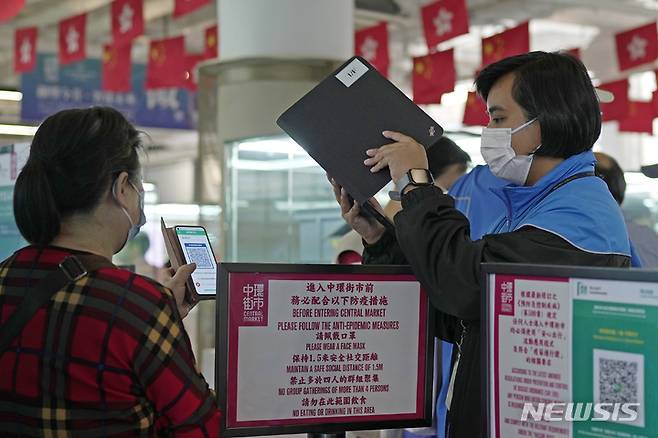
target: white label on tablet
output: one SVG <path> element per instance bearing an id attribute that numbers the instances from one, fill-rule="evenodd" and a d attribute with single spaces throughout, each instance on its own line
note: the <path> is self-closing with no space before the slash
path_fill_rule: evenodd
<path id="1" fill-rule="evenodd" d="M 368 67 L 363 64 L 362 62 L 357 59 L 352 60 L 346 67 L 337 74 L 336 77 L 338 79 L 347 87 L 349 87 L 368 71 Z"/>

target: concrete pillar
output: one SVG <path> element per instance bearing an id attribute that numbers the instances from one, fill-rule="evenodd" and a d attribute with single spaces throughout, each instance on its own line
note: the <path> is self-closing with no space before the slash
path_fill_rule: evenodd
<path id="1" fill-rule="evenodd" d="M 265 137 L 283 134 L 274 121 L 282 112 L 353 54 L 354 12 L 354 0 L 218 0 L 219 36 L 219 59 L 207 62 L 200 67 L 198 100 L 199 110 L 199 151 L 195 175 L 195 199 L 198 204 L 219 204 L 222 211 L 217 232 L 220 237 L 215 253 L 223 259 L 227 259 L 227 242 L 231 242 L 231 225 L 228 221 L 226 194 L 230 195 L 234 183 L 227 171 L 225 145 L 233 141 L 257 137 Z M 200 306 L 198 351 L 207 351 L 214 346 L 215 302 L 202 302 Z M 207 364 L 206 358 L 199 358 L 201 362 Z"/>

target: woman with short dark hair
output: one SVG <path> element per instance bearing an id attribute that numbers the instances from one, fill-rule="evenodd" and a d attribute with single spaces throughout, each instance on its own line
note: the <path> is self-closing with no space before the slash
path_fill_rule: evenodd
<path id="1" fill-rule="evenodd" d="M 570 56 L 557 53 L 533 52 L 505 59 L 482 69 L 476 80 L 478 92 L 486 100 L 491 123 L 482 132 L 481 152 L 493 174 L 508 181 L 508 185 L 490 191 L 506 204 L 506 212 L 481 240 L 470 240 L 468 219 L 454 208 L 454 200 L 422 177 L 428 168 L 425 149 L 411 138 L 399 133 L 384 132 L 394 143 L 369 151 L 365 164 L 378 171 L 387 167 L 402 196 L 403 210 L 395 216 L 396 234 L 361 215 L 357 204 L 352 205 L 343 190 L 334 184 L 335 193 L 345 219 L 365 240 L 364 263 L 410 264 L 438 313 L 437 333 L 443 339 L 457 344 L 454 372 L 454 391 L 449 397 L 449 437 L 478 437 L 483 431 L 481 403 L 480 342 L 481 262 L 500 262 L 628 267 L 630 258 L 629 241 L 621 212 L 603 181 L 594 174 L 594 158 L 591 149 L 600 133 L 601 119 L 598 101 L 586 69 L 580 61 Z"/>
<path id="2" fill-rule="evenodd" d="M 0 265 L 0 399 L 12 401 L 0 406 L 0 435 L 142 436 L 183 432 L 188 436 L 217 436 L 220 415 L 212 394 L 196 367 L 191 345 L 181 320 L 190 308 L 184 301 L 185 283 L 195 266 L 182 266 L 165 287 L 147 278 L 113 266 L 110 260 L 144 224 L 144 197 L 138 153 L 141 147 L 140 133 L 117 111 L 106 107 L 64 110 L 47 118 L 38 129 L 31 144 L 29 159 L 16 180 L 13 209 L 19 230 L 31 245 L 20 249 Z"/>

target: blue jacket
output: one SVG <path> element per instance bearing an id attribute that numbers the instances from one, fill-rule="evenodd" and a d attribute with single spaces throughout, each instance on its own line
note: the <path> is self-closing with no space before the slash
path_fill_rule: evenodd
<path id="1" fill-rule="evenodd" d="M 491 227 L 488 234 L 496 234 L 514 231 L 528 225 L 557 235 L 582 251 L 598 254 L 616 254 L 630 257 L 631 253 L 628 235 L 621 210 L 602 179 L 593 176 L 576 179 L 552 191 L 555 186 L 575 175 L 594 171 L 595 158 L 591 151 L 587 151 L 568 158 L 532 186 L 519 186 L 511 184 L 492 190 L 505 204 L 505 212 Z"/>
<path id="2" fill-rule="evenodd" d="M 472 240 L 477 240 L 483 237 L 495 222 L 505 213 L 506 209 L 504 202 L 492 193 L 491 189 L 503 187 L 511 183 L 493 175 L 487 165 L 479 165 L 455 182 L 448 192 L 455 200 L 455 207 L 468 218 L 470 225 L 470 235 Z"/>

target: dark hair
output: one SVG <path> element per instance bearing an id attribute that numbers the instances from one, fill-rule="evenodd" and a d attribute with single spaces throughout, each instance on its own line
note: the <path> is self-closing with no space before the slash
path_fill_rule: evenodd
<path id="1" fill-rule="evenodd" d="M 61 220 L 73 214 L 90 212 L 96 207 L 119 173 L 125 171 L 132 177 L 136 177 L 139 170 L 138 149 L 142 147 L 139 133 L 120 112 L 108 107 L 94 107 L 86 109 L 71 109 L 61 111 L 47 118 L 39 127 L 32 141 L 28 160 L 17 178 L 14 194 L 14 214 L 18 228 L 25 239 L 34 245 L 47 245 L 60 233 Z"/>
<path id="2" fill-rule="evenodd" d="M 595 169 L 595 173 L 604 180 L 617 203 L 621 205 L 624 200 L 626 185 L 626 183 L 623 171 L 615 159 L 608 155 L 596 151 L 595 155 L 597 159 Z"/>
<path id="3" fill-rule="evenodd" d="M 536 51 L 507 58 L 486 67 L 478 75 L 475 82 L 479 94 L 486 100 L 492 87 L 500 78 L 509 73 L 514 73 L 513 98 L 524 110 L 528 119 L 537 118 L 541 128 L 541 146 L 535 154 L 542 156 L 566 158 L 591 149 L 601 132 L 601 114 L 598 100 L 586 68 L 580 60 L 568 54 Z"/>
<path id="4" fill-rule="evenodd" d="M 434 178 L 438 178 L 445 170 L 449 166 L 453 164 L 462 164 L 465 172 L 467 165 L 471 160 L 470 156 L 464 151 L 453 141 L 447 137 L 443 136 L 435 143 L 427 149 L 427 154 L 429 169 Z"/>

